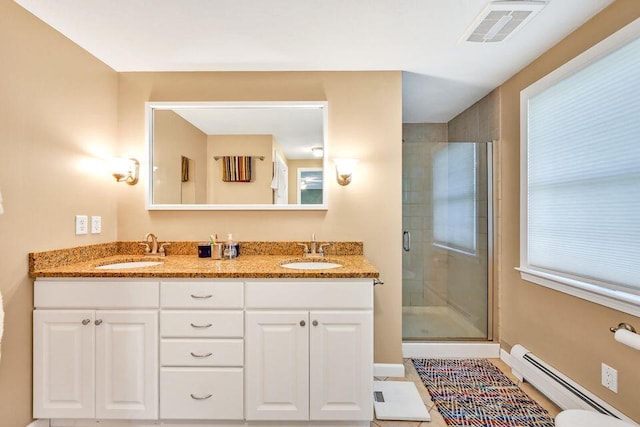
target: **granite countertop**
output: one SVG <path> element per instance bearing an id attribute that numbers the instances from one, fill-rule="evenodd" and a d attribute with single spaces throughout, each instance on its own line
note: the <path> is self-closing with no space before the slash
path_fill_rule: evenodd
<path id="1" fill-rule="evenodd" d="M 299 258 L 283 255 L 253 255 L 241 256 L 232 260 L 216 260 L 189 255 L 178 255 L 162 257 L 146 256 L 117 255 L 98 259 L 39 270 L 32 272 L 32 277 L 89 277 L 156 278 L 376 278 L 380 274 L 362 255 L 344 256 L 338 256 L 319 259 Z M 339 263 L 343 266 L 331 269 L 311 270 L 300 270 L 284 268 L 280 264 L 294 261 L 322 261 Z M 136 268 L 105 270 L 95 268 L 102 265 L 133 261 L 162 261 L 162 265 Z"/>
<path id="2" fill-rule="evenodd" d="M 362 255 L 328 254 L 326 258 L 306 258 L 293 254 L 247 254 L 231 260 L 216 260 L 209 258 L 198 258 L 196 254 L 180 255 L 168 255 L 164 257 L 98 251 L 93 258 L 86 256 L 79 258 L 67 255 L 67 262 L 39 262 L 39 260 L 48 256 L 54 252 L 30 254 L 30 276 L 38 278 L 50 277 L 123 278 L 336 278 L 379 278 L 379 271 Z M 283 268 L 281 264 L 294 261 L 312 262 L 316 261 L 335 262 L 343 266 L 331 269 L 303 270 Z M 105 270 L 95 268 L 103 265 L 130 261 L 161 261 L 162 265 L 134 268 Z"/>

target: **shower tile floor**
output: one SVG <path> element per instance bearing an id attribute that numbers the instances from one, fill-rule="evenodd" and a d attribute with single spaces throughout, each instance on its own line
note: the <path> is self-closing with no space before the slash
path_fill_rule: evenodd
<path id="1" fill-rule="evenodd" d="M 448 339 L 452 339 L 461 338 L 465 339 L 474 338 L 486 338 L 486 333 L 474 326 L 471 321 L 450 307 L 446 306 L 403 306 L 402 328 L 403 332 L 403 340 Z"/>
<path id="2" fill-rule="evenodd" d="M 410 359 L 404 359 L 405 373 L 405 378 L 375 378 L 378 380 L 401 381 L 413 381 L 415 384 L 431 416 L 431 422 L 401 421 L 381 421 L 376 419 L 370 423 L 370 427 L 447 427 L 447 424 L 437 410 L 426 388 L 422 382 Z M 508 377 L 516 384 L 531 398 L 537 402 L 548 411 L 551 417 L 554 417 L 562 410 L 529 384 L 520 382 L 511 372 L 511 369 L 501 359 L 488 359 L 495 365 Z"/>

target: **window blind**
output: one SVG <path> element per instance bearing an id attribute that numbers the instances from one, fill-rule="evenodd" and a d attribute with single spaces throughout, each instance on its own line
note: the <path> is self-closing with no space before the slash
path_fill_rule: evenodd
<path id="1" fill-rule="evenodd" d="M 477 171 L 476 160 L 476 143 L 450 143 L 445 145 L 436 152 L 433 159 L 433 231 L 434 241 L 437 245 L 472 253 L 476 253 L 477 248 L 476 229 L 477 225 L 476 212 L 476 176 Z"/>
<path id="2" fill-rule="evenodd" d="M 640 291 L 640 71 L 640 39 L 636 39 L 576 72 L 528 99 L 527 128 L 527 170 L 526 255 L 528 266 L 608 287 Z"/>

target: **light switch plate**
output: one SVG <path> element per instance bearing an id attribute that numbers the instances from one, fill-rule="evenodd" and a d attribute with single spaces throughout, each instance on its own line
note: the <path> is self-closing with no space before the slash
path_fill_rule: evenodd
<path id="1" fill-rule="evenodd" d="M 86 215 L 76 215 L 75 218 L 75 231 L 76 235 L 80 235 L 89 233 L 88 232 L 88 216 Z"/>
<path id="2" fill-rule="evenodd" d="M 94 234 L 100 234 L 101 232 L 101 216 L 91 216 L 91 233 Z"/>

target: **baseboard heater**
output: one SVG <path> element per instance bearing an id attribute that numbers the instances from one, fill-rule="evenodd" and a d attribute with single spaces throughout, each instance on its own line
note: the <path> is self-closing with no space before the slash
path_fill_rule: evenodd
<path id="1" fill-rule="evenodd" d="M 526 380 L 555 403 L 562 409 L 583 409 L 592 410 L 621 419 L 628 422 L 634 422 L 632 420 L 613 407 L 578 384 L 536 356 L 523 346 L 518 344 L 512 347 L 510 362 L 513 374 L 521 380 Z"/>

